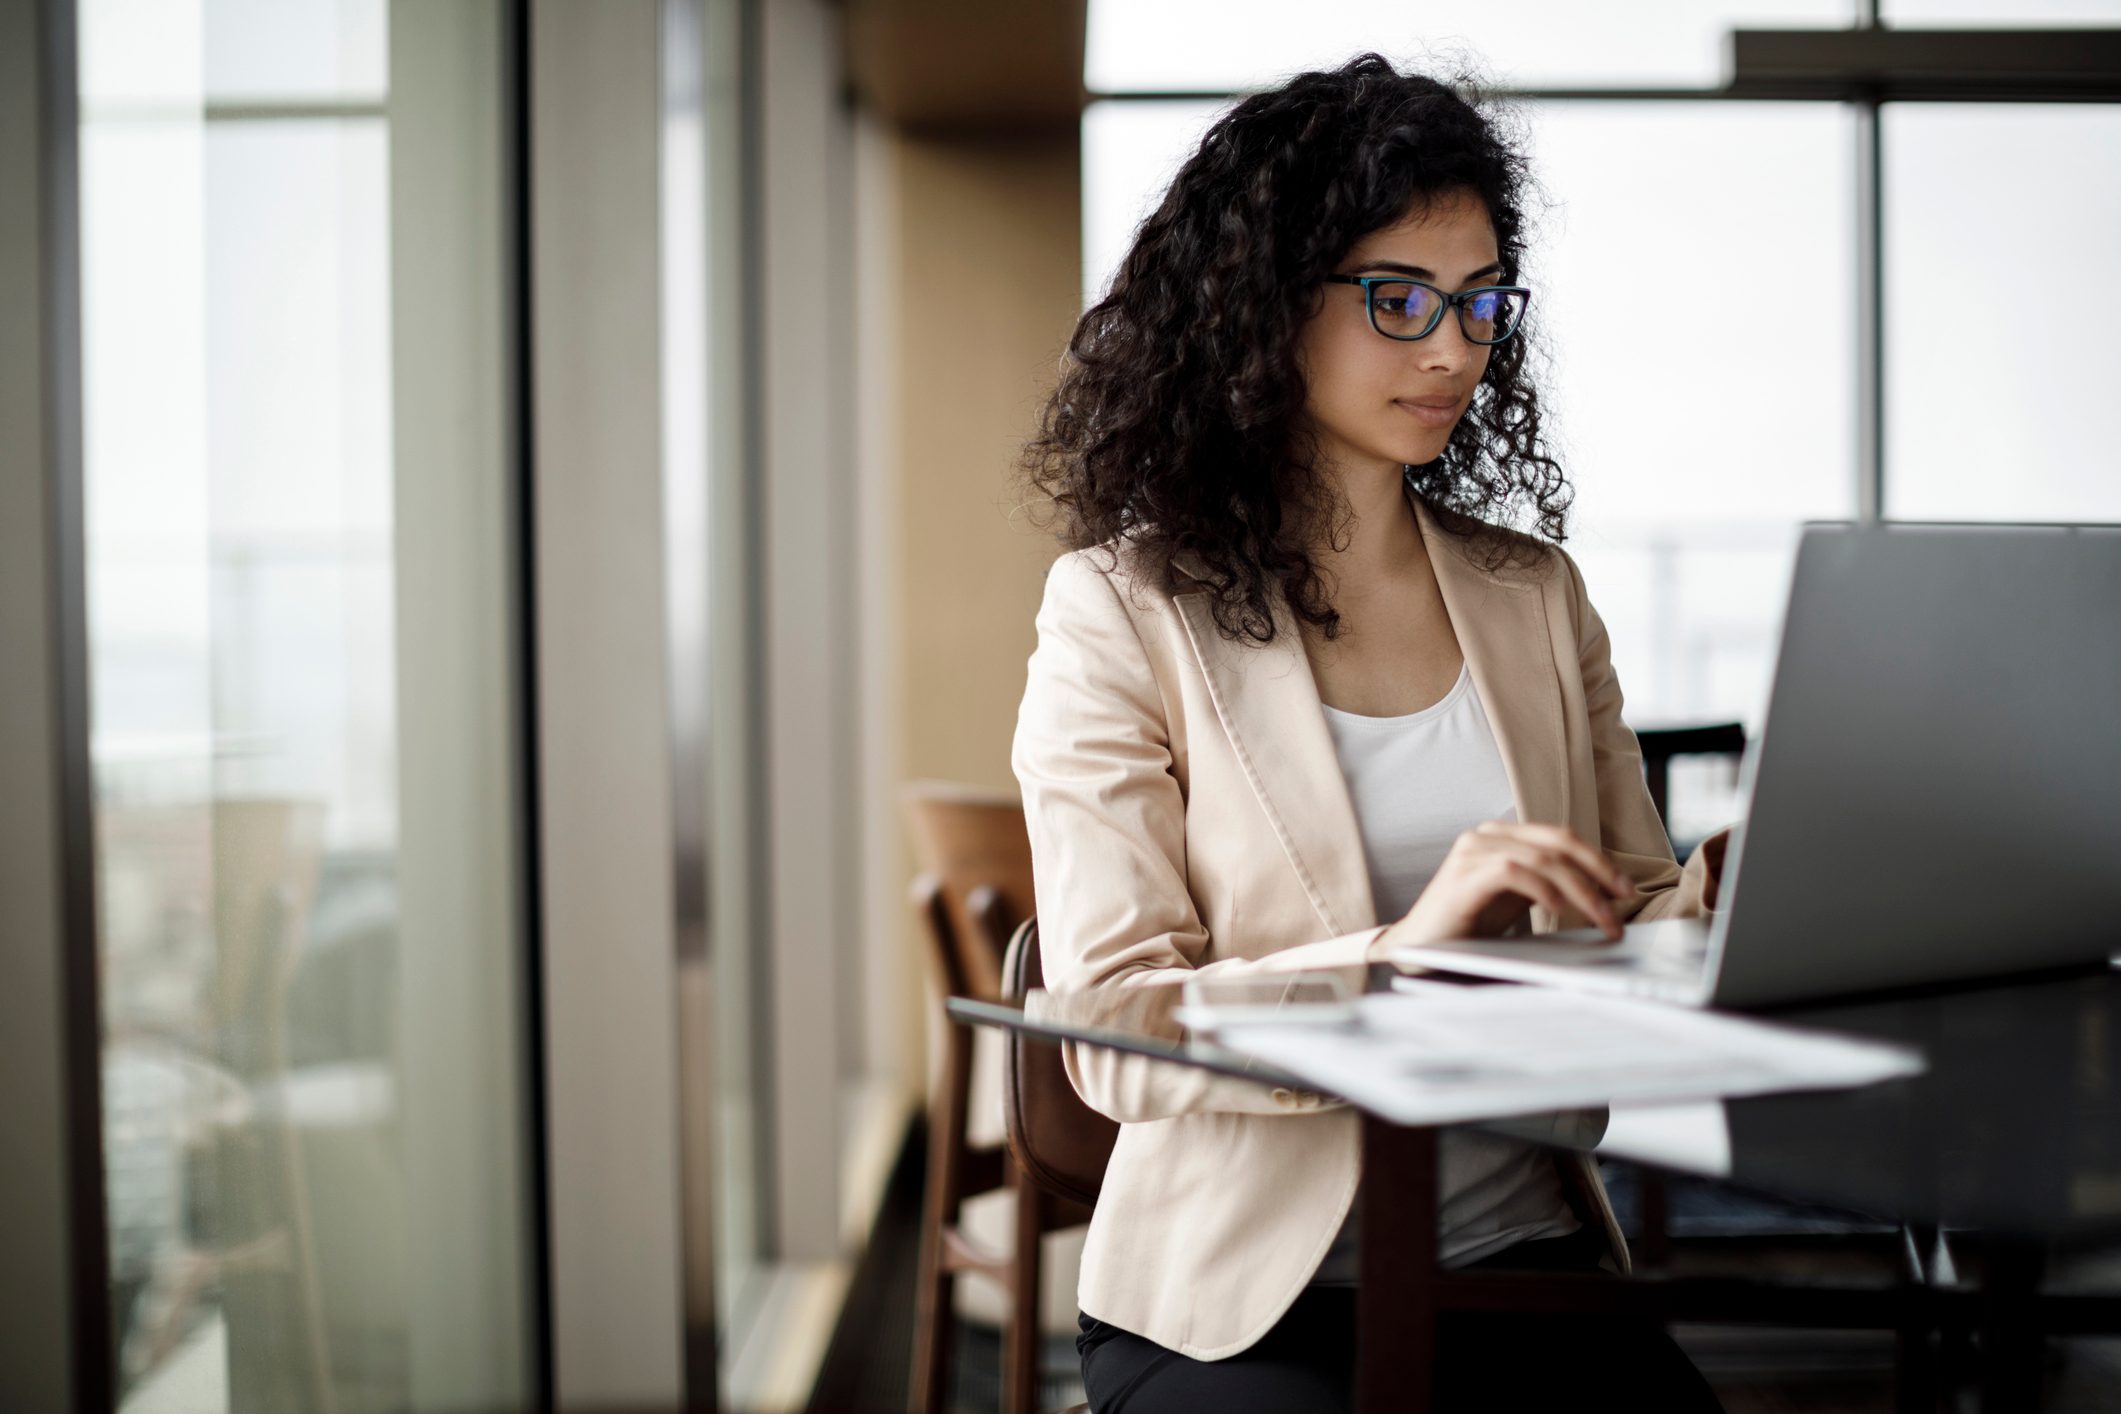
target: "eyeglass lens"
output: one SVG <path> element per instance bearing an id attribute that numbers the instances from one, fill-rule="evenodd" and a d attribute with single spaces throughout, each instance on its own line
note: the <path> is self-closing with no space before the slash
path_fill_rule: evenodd
<path id="1" fill-rule="evenodd" d="M 1430 332 L 1438 321 L 1443 297 L 1428 287 L 1413 283 L 1381 282 L 1371 287 L 1371 307 L 1377 331 L 1396 338 L 1420 338 Z M 1481 343 L 1499 342 L 1513 331 L 1524 310 L 1524 296 L 1513 292 L 1481 291 L 1458 306 L 1461 329 L 1468 340 Z"/>

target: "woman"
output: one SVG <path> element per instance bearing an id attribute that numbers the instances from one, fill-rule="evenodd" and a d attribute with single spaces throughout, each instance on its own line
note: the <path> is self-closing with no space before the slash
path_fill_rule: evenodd
<path id="1" fill-rule="evenodd" d="M 1085 315 L 1026 463 L 1070 550 L 1050 571 L 1013 752 L 1033 843 L 1045 977 L 1053 991 L 1115 1006 L 1169 993 L 1182 978 L 1342 967 L 1354 979 L 1403 942 L 1592 923 L 1615 936 L 1623 920 L 1697 912 L 1714 898 L 1711 872 L 1678 868 L 1647 794 L 1601 626 L 1561 540 L 1569 486 L 1542 443 L 1539 403 L 1525 370 L 1524 166 L 1494 122 L 1447 87 L 1367 56 L 1243 101 L 1213 125 L 1138 234 L 1107 296 Z M 1087 1048 L 1070 1052 L 1069 1071 L 1086 1101 L 1123 1124 L 1087 1243 L 1080 1288 L 1084 1381 L 1098 1414 L 1161 1410 L 1341 1410 L 1349 1406 L 1356 1264 L 1357 1121 L 1343 1105 Z M 1438 1378 L 1446 1398 L 1499 1409 L 1608 1389 L 1644 1409 L 1715 1408 L 1714 1396 L 1660 1328 L 1614 1321 L 1499 1316 L 1445 1324 Z M 1441 1148 L 1440 1250 L 1446 1264 L 1585 1269 L 1626 1260 L 1592 1165 L 1493 1137 L 1451 1133 Z"/>

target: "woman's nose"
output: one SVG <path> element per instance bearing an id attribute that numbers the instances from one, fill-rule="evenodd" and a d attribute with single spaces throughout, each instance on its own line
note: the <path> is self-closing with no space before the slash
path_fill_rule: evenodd
<path id="1" fill-rule="evenodd" d="M 1454 311 L 1447 311 L 1445 316 L 1428 336 L 1415 343 L 1419 363 L 1424 370 L 1455 373 L 1468 365 L 1478 352 L 1478 347 L 1466 339 Z"/>

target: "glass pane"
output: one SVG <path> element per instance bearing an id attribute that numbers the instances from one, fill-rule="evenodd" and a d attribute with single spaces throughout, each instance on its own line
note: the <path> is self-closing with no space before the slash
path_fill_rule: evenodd
<path id="1" fill-rule="evenodd" d="M 1226 104 L 1205 100 L 1174 101 L 1105 101 L 1088 104 L 1082 121 L 1082 239 L 1085 306 L 1095 302 L 1109 284 L 1142 221 L 1150 214 L 1178 169 L 1195 148 L 1204 131 Z"/>
<path id="2" fill-rule="evenodd" d="M 121 1408 L 132 1411 L 516 1408 L 528 1395 L 524 1124 L 509 561 L 501 12 L 492 0 L 397 5 L 343 3 L 158 5 L 82 0 L 81 23 L 84 438 L 109 1217 Z M 390 47 L 429 59 L 385 93 Z M 268 112 L 208 107 L 232 93 L 273 96 Z"/>
<path id="3" fill-rule="evenodd" d="M 2121 243 L 2121 108 L 2081 106 L 1904 105 L 1886 109 L 1885 145 L 1887 512 L 1895 518 L 2002 521 L 2121 521 L 2121 477 L 2115 466 L 2108 405 L 2121 376 L 2121 273 L 2112 256 Z M 2046 301 L 2055 312 L 2031 325 L 2020 322 Z"/>
<path id="4" fill-rule="evenodd" d="M 2121 24 L 2121 0 L 1882 0 L 1882 17 L 1887 24 L 1943 28 L 1964 27 L 1999 28 L 2101 26 Z"/>
<path id="5" fill-rule="evenodd" d="M 1727 77 L 1726 35 L 1732 28 L 1836 27 L 1853 21 L 1852 0 L 1722 0 L 1635 0 L 1621 20 L 1610 7 L 1567 0 L 1443 0 L 1412 7 L 1399 0 L 1337 0 L 1323 4 L 1291 4 L 1281 0 L 1091 0 L 1086 43 L 1085 83 L 1093 93 L 1242 90 L 1262 86 L 1299 69 L 1337 64 L 1356 53 L 1373 49 L 1396 60 L 1448 70 L 1464 56 L 1495 81 L 1521 87 L 1719 86 Z"/>
<path id="6" fill-rule="evenodd" d="M 176 104 L 181 108 L 205 101 L 217 104 L 330 103 L 381 103 L 385 95 L 389 30 L 385 0 L 195 0 L 84 0 L 80 28 L 80 83 L 84 106 Z"/>
<path id="7" fill-rule="evenodd" d="M 211 102 L 338 101 L 381 101 L 387 88 L 387 25 L 385 0 L 212 0 L 203 7 L 206 98 Z"/>
<path id="8" fill-rule="evenodd" d="M 1765 699 L 1799 523 L 1853 512 L 1853 137 L 1845 111 L 1827 104 L 1544 104 L 1534 119 L 1534 169 L 1553 199 L 1527 280 L 1535 290 L 1530 327 L 1553 357 L 1553 427 L 1578 496 L 1570 543 L 1606 625 L 1632 725 L 1734 720 L 1757 724 Z M 1733 819 L 1735 781 L 1675 774 L 1670 825 L 1677 837 L 1694 837 Z"/>

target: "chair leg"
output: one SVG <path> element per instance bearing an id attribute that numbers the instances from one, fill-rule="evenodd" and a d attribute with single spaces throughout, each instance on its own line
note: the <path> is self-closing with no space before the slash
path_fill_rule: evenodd
<path id="1" fill-rule="evenodd" d="M 940 1093 L 930 1116 L 929 1149 L 923 1211 L 910 1408 L 914 1414 L 940 1414 L 949 1406 L 951 1357 L 956 1329 L 953 1301 L 955 1279 L 944 1260 L 944 1230 L 955 1223 L 959 1214 L 960 1159 L 965 1147 L 971 1065 L 972 1037 L 968 1028 L 952 1024 L 945 1027 L 946 1045 Z"/>
<path id="2" fill-rule="evenodd" d="M 1642 1231 L 1636 1256 L 1637 1265 L 1650 1270 L 1661 1270 L 1670 1267 L 1672 1257 L 1669 1234 L 1669 1193 L 1663 1174 L 1646 1168 L 1637 1168 L 1635 1172 L 1637 1180 Z"/>
<path id="3" fill-rule="evenodd" d="M 1019 1167 L 1014 1169 L 1015 1229 L 1004 1373 L 1003 1414 L 1033 1414 L 1038 1384 L 1040 1337 L 1041 1236 L 1044 1230 L 1044 1196 Z"/>
<path id="4" fill-rule="evenodd" d="M 1901 1283 L 1904 1306 L 1895 1334 L 1894 1408 L 1900 1414 L 1936 1414 L 1939 1394 L 1939 1361 L 1933 1342 L 1934 1330 L 1924 1314 L 1924 1292 L 1941 1284 L 1933 1255 L 1940 1238 L 1934 1226 L 1902 1224 L 1901 1231 L 1907 1257 Z"/>

